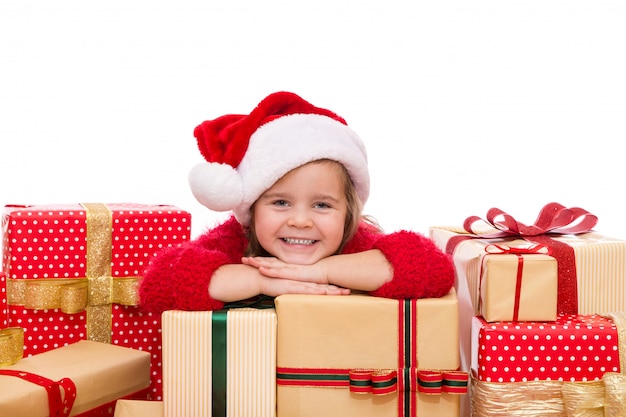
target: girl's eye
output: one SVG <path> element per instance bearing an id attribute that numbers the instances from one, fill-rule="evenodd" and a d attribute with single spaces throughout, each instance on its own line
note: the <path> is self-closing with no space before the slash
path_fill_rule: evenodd
<path id="1" fill-rule="evenodd" d="M 330 208 L 330 205 L 326 203 L 320 202 L 321 203 L 316 203 L 315 206 L 317 208 L 325 209 L 326 208 Z"/>
<path id="2" fill-rule="evenodd" d="M 288 205 L 287 201 L 285 200 L 277 200 L 272 204 L 279 206 L 284 206 Z"/>

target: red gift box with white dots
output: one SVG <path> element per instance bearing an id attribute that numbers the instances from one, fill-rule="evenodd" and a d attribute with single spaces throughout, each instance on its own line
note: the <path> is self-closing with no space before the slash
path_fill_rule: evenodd
<path id="1" fill-rule="evenodd" d="M 560 314 L 555 322 L 498 322 L 488 323 L 480 316 L 474 316 L 472 326 L 472 368 L 479 381 L 496 382 L 558 381 L 573 382 L 601 380 L 605 372 L 620 372 L 618 330 L 611 318 L 597 315 L 572 315 Z"/>
<path id="2" fill-rule="evenodd" d="M 2 220 L 3 232 L 3 270 L 6 275 L 8 318 L 8 326 L 24 327 L 24 355 L 29 356 L 83 340 L 95 340 L 93 334 L 103 330 L 110 343 L 146 351 L 152 353 L 150 399 L 160 400 L 162 396 L 161 346 L 160 317 L 143 311 L 137 304 L 136 286 L 144 268 L 155 253 L 164 247 L 181 243 L 189 239 L 191 228 L 191 217 L 189 213 L 174 206 L 127 203 L 117 204 L 65 204 L 26 206 L 5 206 Z M 73 296 L 81 293 L 81 287 L 88 304 L 99 297 L 110 300 L 108 304 L 71 310 Z M 132 300 L 115 303 L 114 296 L 98 294 L 98 288 L 103 287 L 112 294 L 117 284 L 127 285 L 117 292 Z M 103 259 L 107 277 L 87 278 L 94 265 Z M 94 230 L 94 225 L 101 221 L 103 231 Z M 97 217 L 104 212 L 108 216 L 103 220 Z"/>

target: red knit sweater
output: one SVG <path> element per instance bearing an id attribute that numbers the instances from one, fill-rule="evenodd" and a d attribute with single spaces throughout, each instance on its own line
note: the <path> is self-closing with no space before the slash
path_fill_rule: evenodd
<path id="1" fill-rule="evenodd" d="M 177 246 L 168 247 L 160 251 L 151 261 L 144 273 L 139 292 L 142 306 L 147 311 L 158 313 L 171 309 L 190 310 L 214 310 L 223 308 L 224 303 L 211 297 L 208 290 L 210 280 L 215 270 L 225 264 L 239 264 L 248 243 L 241 226 L 233 216 L 225 222 L 194 239 Z M 374 231 L 372 227 L 362 224 L 354 238 L 346 244 L 343 253 L 352 253 L 375 249 L 380 250 L 392 265 L 394 273 L 393 279 L 369 294 L 376 296 L 398 299 L 440 297 L 448 293 L 454 282 L 454 271 L 452 262 L 450 257 L 438 249 L 430 239 L 415 232 L 403 231 L 385 234 Z"/>

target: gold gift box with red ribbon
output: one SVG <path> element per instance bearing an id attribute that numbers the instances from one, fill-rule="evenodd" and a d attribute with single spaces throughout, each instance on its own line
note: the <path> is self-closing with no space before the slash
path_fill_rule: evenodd
<path id="1" fill-rule="evenodd" d="M 54 416 L 59 417 L 98 415 L 106 415 L 101 412 L 96 413 L 102 406 L 113 403 L 118 399 L 144 390 L 150 385 L 150 353 L 104 343 L 83 340 L 76 343 L 26 358 L 11 366 L 0 368 L 0 416 L 17 416 L 40 417 Z"/>
<path id="2" fill-rule="evenodd" d="M 467 390 L 467 373 L 459 372 L 458 329 L 458 312 L 456 295 L 453 291 L 444 297 L 418 300 L 397 300 L 374 297 L 362 294 L 341 296 L 280 295 L 275 301 L 278 323 L 277 346 L 277 417 L 298 417 L 326 415 L 357 416 L 458 416 L 460 412 L 460 399 Z"/>
<path id="3" fill-rule="evenodd" d="M 137 288 L 144 268 L 155 253 L 163 247 L 177 244 L 190 239 L 191 217 L 189 213 L 171 205 L 82 203 L 78 204 L 30 205 L 15 205 L 5 206 L 2 219 L 3 231 L 3 270 L 6 276 L 8 310 L 8 326 L 24 328 L 24 355 L 29 356 L 41 353 L 82 340 L 110 343 L 147 351 L 152 354 L 152 374 L 151 399 L 159 399 L 161 395 L 161 354 L 160 317 L 144 312 L 138 304 Z"/>

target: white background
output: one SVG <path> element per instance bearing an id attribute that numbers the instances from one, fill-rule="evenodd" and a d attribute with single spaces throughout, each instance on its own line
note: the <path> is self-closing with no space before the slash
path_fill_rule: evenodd
<path id="1" fill-rule="evenodd" d="M 470 0 L 319 0 L 306 2 L 290 0 L 66 1 L 0 1 L 0 205 L 80 202 L 127 202 L 173 204 L 192 212 L 194 236 L 225 216 L 203 208 L 193 198 L 186 182 L 189 169 L 201 160 L 192 133 L 198 123 L 226 113 L 247 113 L 268 93 L 289 89 L 315 104 L 340 113 L 361 136 L 369 149 L 372 190 L 366 209 L 388 231 L 405 228 L 427 233 L 430 225 L 459 225 L 470 215 L 484 216 L 489 207 L 498 207 L 527 223 L 533 223 L 540 208 L 550 201 L 584 208 L 599 216 L 598 231 L 614 237 L 626 238 L 624 201 L 626 117 L 626 7 L 625 1 L 579 0 Z"/>

